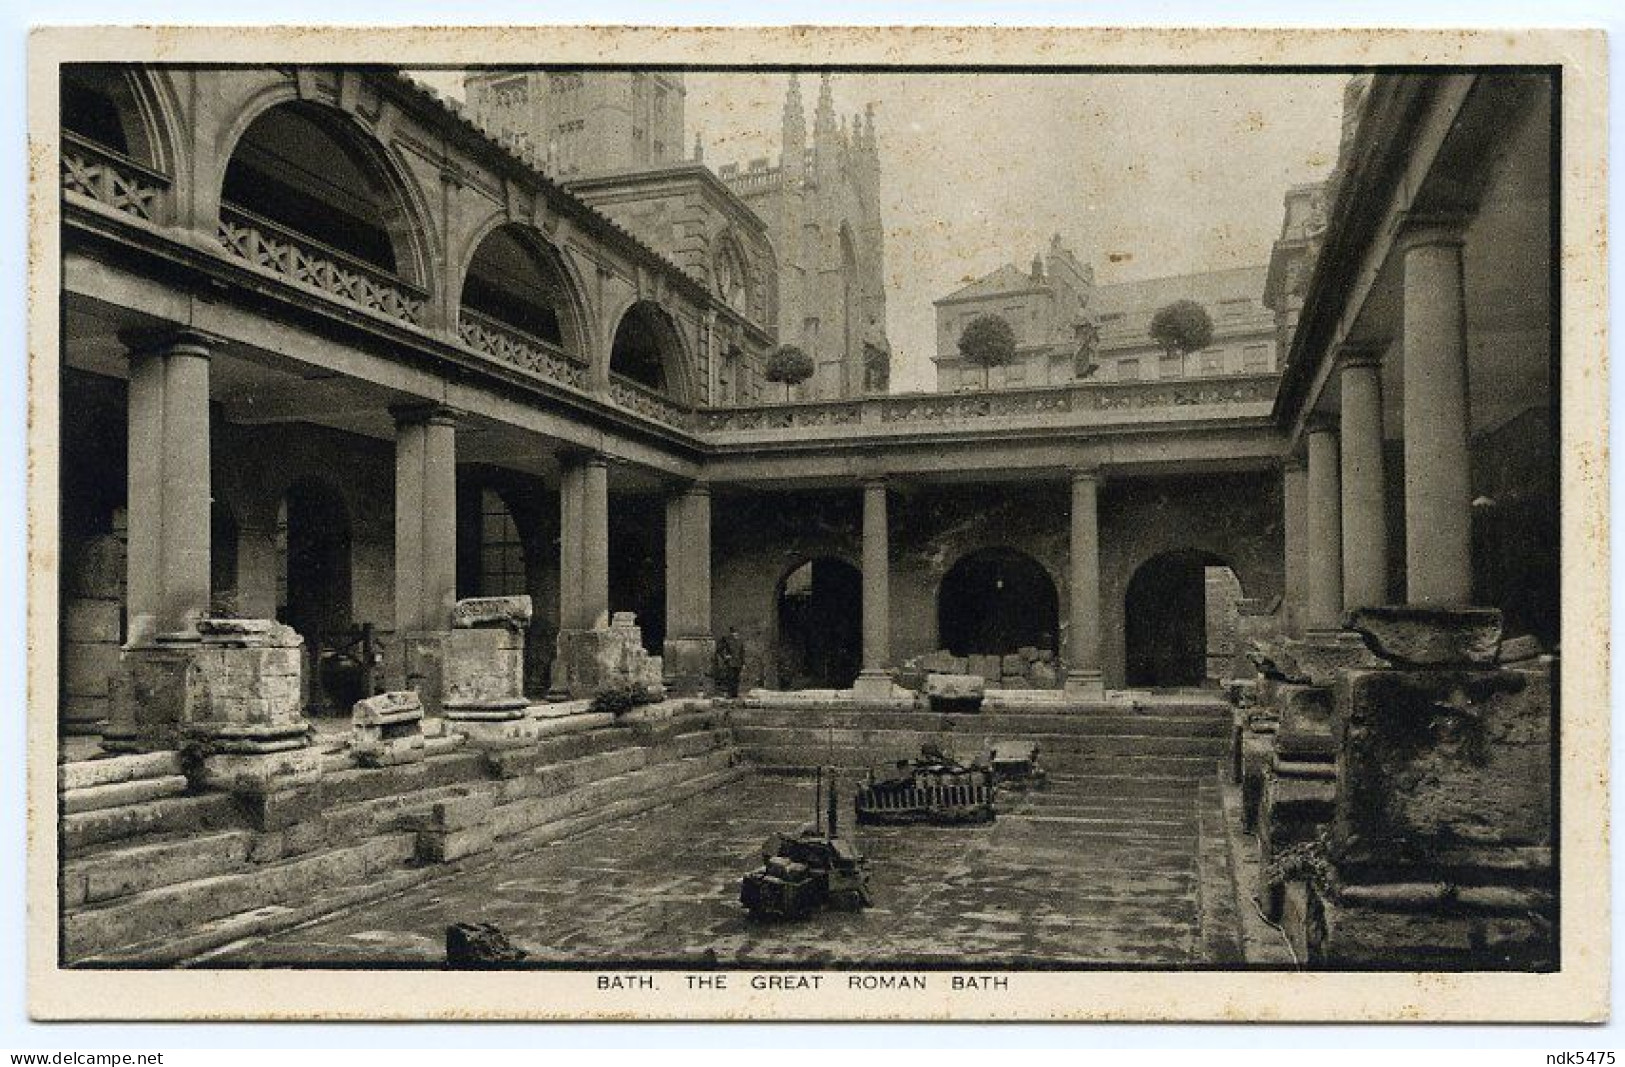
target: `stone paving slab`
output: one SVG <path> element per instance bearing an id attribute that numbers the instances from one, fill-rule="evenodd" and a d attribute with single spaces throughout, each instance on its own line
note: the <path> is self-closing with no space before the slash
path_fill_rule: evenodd
<path id="1" fill-rule="evenodd" d="M 1130 965 L 1179 966 L 1207 963 L 1208 946 L 1225 938 L 1204 937 L 1204 876 L 1200 861 L 1198 792 L 1188 787 L 1157 797 L 1149 812 L 1140 797 L 1073 797 L 1063 782 L 1040 793 L 1002 794 L 995 824 L 963 827 L 860 827 L 859 838 L 872 863 L 875 906 L 859 914 L 830 913 L 797 923 L 765 924 L 749 920 L 737 901 L 740 875 L 759 864 L 759 847 L 770 833 L 810 822 L 815 800 L 811 780 L 755 775 L 647 814 L 605 826 L 290 931 L 234 946 L 209 961 L 229 965 L 439 965 L 445 926 L 456 921 L 492 922 L 541 964 L 727 966 L 943 965 L 1004 966 Z M 1088 818 L 1054 817 L 1076 808 Z"/>

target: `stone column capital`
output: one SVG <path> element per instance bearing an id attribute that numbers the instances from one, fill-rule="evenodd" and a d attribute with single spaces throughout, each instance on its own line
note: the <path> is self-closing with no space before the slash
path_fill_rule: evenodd
<path id="1" fill-rule="evenodd" d="M 874 475 L 872 476 L 867 476 L 861 479 L 861 486 L 866 491 L 878 489 L 884 491 L 889 487 L 889 481 L 887 477 L 882 475 Z"/>
<path id="2" fill-rule="evenodd" d="M 224 346 L 224 340 L 212 334 L 188 327 L 168 329 L 127 331 L 119 335 L 127 350 L 128 359 L 134 360 L 151 356 L 184 356 L 207 359 L 211 357 L 214 350 Z"/>
<path id="3" fill-rule="evenodd" d="M 1305 423 L 1305 433 L 1310 436 L 1321 434 L 1336 434 L 1339 429 L 1339 418 L 1334 414 L 1322 412 L 1315 412 L 1308 417 Z"/>
<path id="4" fill-rule="evenodd" d="M 558 451 L 557 456 L 561 469 L 572 468 L 601 467 L 608 467 L 608 456 L 600 451 L 583 448 L 566 448 Z"/>
<path id="5" fill-rule="evenodd" d="M 1405 213 L 1397 219 L 1395 245 L 1402 252 L 1407 253 L 1418 248 L 1434 246 L 1445 247 L 1459 247 L 1465 242 L 1465 231 L 1468 220 L 1463 216 L 1452 214 L 1426 213 Z"/>
<path id="6" fill-rule="evenodd" d="M 425 401 L 391 405 L 388 410 L 398 428 L 407 426 L 424 425 L 455 426 L 458 413 L 448 406 L 433 401 Z"/>
<path id="7" fill-rule="evenodd" d="M 1069 467 L 1068 472 L 1070 481 L 1073 485 L 1088 484 L 1094 484 L 1098 486 L 1102 479 L 1101 471 L 1098 466 L 1087 465 Z"/>
<path id="8" fill-rule="evenodd" d="M 1384 355 L 1389 345 L 1384 342 L 1346 342 L 1337 349 L 1337 366 L 1340 371 L 1344 370 L 1371 367 L 1380 367 Z"/>

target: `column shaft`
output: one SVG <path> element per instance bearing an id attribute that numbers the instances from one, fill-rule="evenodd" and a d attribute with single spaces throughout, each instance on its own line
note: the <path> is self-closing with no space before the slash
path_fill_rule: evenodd
<path id="1" fill-rule="evenodd" d="M 128 521 L 129 525 L 128 588 L 131 641 L 136 644 L 158 634 L 182 631 L 209 610 L 211 510 L 210 471 L 209 350 L 201 336 L 186 333 L 162 346 L 131 356 L 129 395 Z"/>
<path id="2" fill-rule="evenodd" d="M 449 413 L 439 407 L 397 410 L 396 514 L 396 626 L 401 635 L 449 630 L 455 602 L 456 578 L 456 499 L 455 428 Z"/>
<path id="3" fill-rule="evenodd" d="M 1404 314 L 1403 425 L 1407 461 L 1405 467 L 1407 599 L 1410 603 L 1432 605 L 1465 604 L 1471 600 L 1471 506 L 1466 335 L 1461 240 L 1452 230 L 1440 229 L 1416 233 L 1407 244 L 1404 263 Z"/>
<path id="4" fill-rule="evenodd" d="M 581 533 L 582 555 L 580 606 L 583 629 L 594 627 L 609 611 L 608 578 L 609 551 L 607 464 L 603 456 L 592 456 L 585 461 L 582 472 L 582 488 Z"/>
<path id="5" fill-rule="evenodd" d="M 887 490 L 884 481 L 871 481 L 864 485 L 862 540 L 862 665 L 864 674 L 884 673 L 889 665 L 889 556 L 887 502 Z"/>
<path id="6" fill-rule="evenodd" d="M 560 468 L 560 528 L 559 627 L 566 630 L 582 628 L 581 617 L 582 531 L 581 516 L 582 494 L 582 467 L 565 461 Z"/>
<path id="7" fill-rule="evenodd" d="M 1341 620 L 1342 599 L 1340 493 L 1337 431 L 1328 426 L 1316 426 L 1308 434 L 1308 548 L 1306 630 L 1337 630 Z"/>
<path id="8" fill-rule="evenodd" d="M 1380 365 L 1373 357 L 1346 362 L 1341 372 L 1341 525 L 1344 610 L 1381 605 L 1387 601 L 1387 538 L 1383 444 L 1383 422 Z"/>
<path id="9" fill-rule="evenodd" d="M 1300 458 L 1291 458 L 1283 466 L 1283 496 L 1285 556 L 1285 623 L 1287 635 L 1301 637 L 1307 612 L 1308 529 L 1308 477 L 1305 463 Z"/>
<path id="10" fill-rule="evenodd" d="M 1080 681 L 1091 678 L 1098 679 L 1101 668 L 1100 640 L 1101 636 L 1100 619 L 1101 608 L 1098 519 L 1098 478 L 1093 472 L 1078 472 L 1073 475 L 1071 485 L 1070 564 L 1069 676 L 1076 675 Z"/>

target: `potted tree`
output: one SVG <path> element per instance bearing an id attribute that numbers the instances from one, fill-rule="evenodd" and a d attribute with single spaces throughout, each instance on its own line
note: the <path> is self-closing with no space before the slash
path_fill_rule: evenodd
<path id="1" fill-rule="evenodd" d="M 1149 334 L 1169 355 L 1183 358 L 1208 346 L 1213 339 L 1213 326 L 1211 318 L 1204 307 L 1192 300 L 1183 299 L 1164 306 L 1154 314 L 1149 327 Z"/>
<path id="2" fill-rule="evenodd" d="M 989 372 L 992 367 L 1009 365 L 1014 362 L 1016 354 L 1016 340 L 1014 330 L 1007 321 L 998 315 L 989 313 L 976 316 L 966 325 L 958 342 L 959 354 L 971 364 L 981 366 L 984 371 L 984 391 L 989 387 Z"/>
<path id="3" fill-rule="evenodd" d="M 799 347 L 787 344 L 779 347 L 768 357 L 763 376 L 769 381 L 784 384 L 786 404 L 790 401 L 790 391 L 793 386 L 806 380 L 812 376 L 814 369 L 813 359 Z"/>

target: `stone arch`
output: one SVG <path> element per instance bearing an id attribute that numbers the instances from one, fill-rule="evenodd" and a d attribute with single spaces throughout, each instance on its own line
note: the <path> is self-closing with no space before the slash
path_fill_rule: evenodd
<path id="1" fill-rule="evenodd" d="M 719 233 L 712 271 L 714 293 L 723 303 L 741 314 L 749 315 L 757 304 L 757 280 L 743 244 L 730 226 Z"/>
<path id="2" fill-rule="evenodd" d="M 470 309 L 521 331 L 559 345 L 565 353 L 583 363 L 589 362 L 592 349 L 591 315 L 583 286 L 570 261 L 540 230 L 528 223 L 512 221 L 495 214 L 469 239 L 454 281 L 459 323 L 464 309 Z M 481 306 L 478 298 L 471 303 L 470 285 L 479 282 L 482 273 L 500 270 L 516 273 L 507 295 L 523 299 L 525 286 L 535 286 L 535 306 L 545 305 L 554 315 L 555 338 L 525 327 L 518 319 L 522 314 L 507 315 Z"/>
<path id="3" fill-rule="evenodd" d="M 145 68 L 119 64 L 70 64 L 62 66 L 60 88 L 60 125 L 65 135 L 78 137 L 130 159 L 168 178 L 168 188 L 155 199 L 151 220 L 160 223 L 172 222 L 176 205 L 189 196 L 188 168 L 182 165 L 182 142 L 177 136 L 179 105 L 170 82 Z"/>
<path id="4" fill-rule="evenodd" d="M 774 636 L 773 667 L 777 688 L 850 688 L 861 667 L 862 647 L 861 641 L 862 579 L 860 567 L 840 554 L 830 553 L 801 557 L 784 570 L 774 584 Z"/>
<path id="5" fill-rule="evenodd" d="M 1123 594 L 1124 673 L 1126 685 L 1132 688 L 1155 688 L 1201 686 L 1210 678 L 1210 662 L 1221 650 L 1213 647 L 1219 636 L 1214 626 L 1214 606 L 1208 600 L 1209 577 L 1215 572 L 1227 573 L 1238 594 L 1245 591 L 1229 562 L 1217 553 L 1197 548 L 1180 548 L 1155 554 L 1142 561 L 1133 571 Z"/>
<path id="6" fill-rule="evenodd" d="M 430 292 L 435 291 L 433 233 L 426 204 L 403 161 L 354 113 L 319 100 L 301 98 L 292 81 L 256 96 L 235 118 L 223 140 L 217 186 L 222 213 L 230 206 L 247 209 L 304 236 L 313 238 Z M 263 156 L 277 157 L 277 147 L 298 157 L 287 159 L 278 183 L 252 173 L 251 155 L 259 148 Z M 290 188 L 302 211 L 280 210 L 265 216 L 272 187 Z M 346 204 L 325 203 L 323 192 L 338 193 Z M 300 167 L 301 157 L 322 156 L 320 165 Z M 335 217 L 353 225 L 334 224 Z"/>
<path id="7" fill-rule="evenodd" d="M 1060 630 L 1060 586 L 1044 564 L 1025 552 L 997 544 L 964 553 L 944 574 L 937 589 L 938 645 L 957 656 L 980 655 L 1009 655 L 1026 646 L 1058 653 Z"/>
<path id="8" fill-rule="evenodd" d="M 681 403 L 691 403 L 696 394 L 691 378 L 689 352 L 674 316 L 655 300 L 634 300 L 620 315 L 610 345 L 609 372 L 656 390 Z"/>

